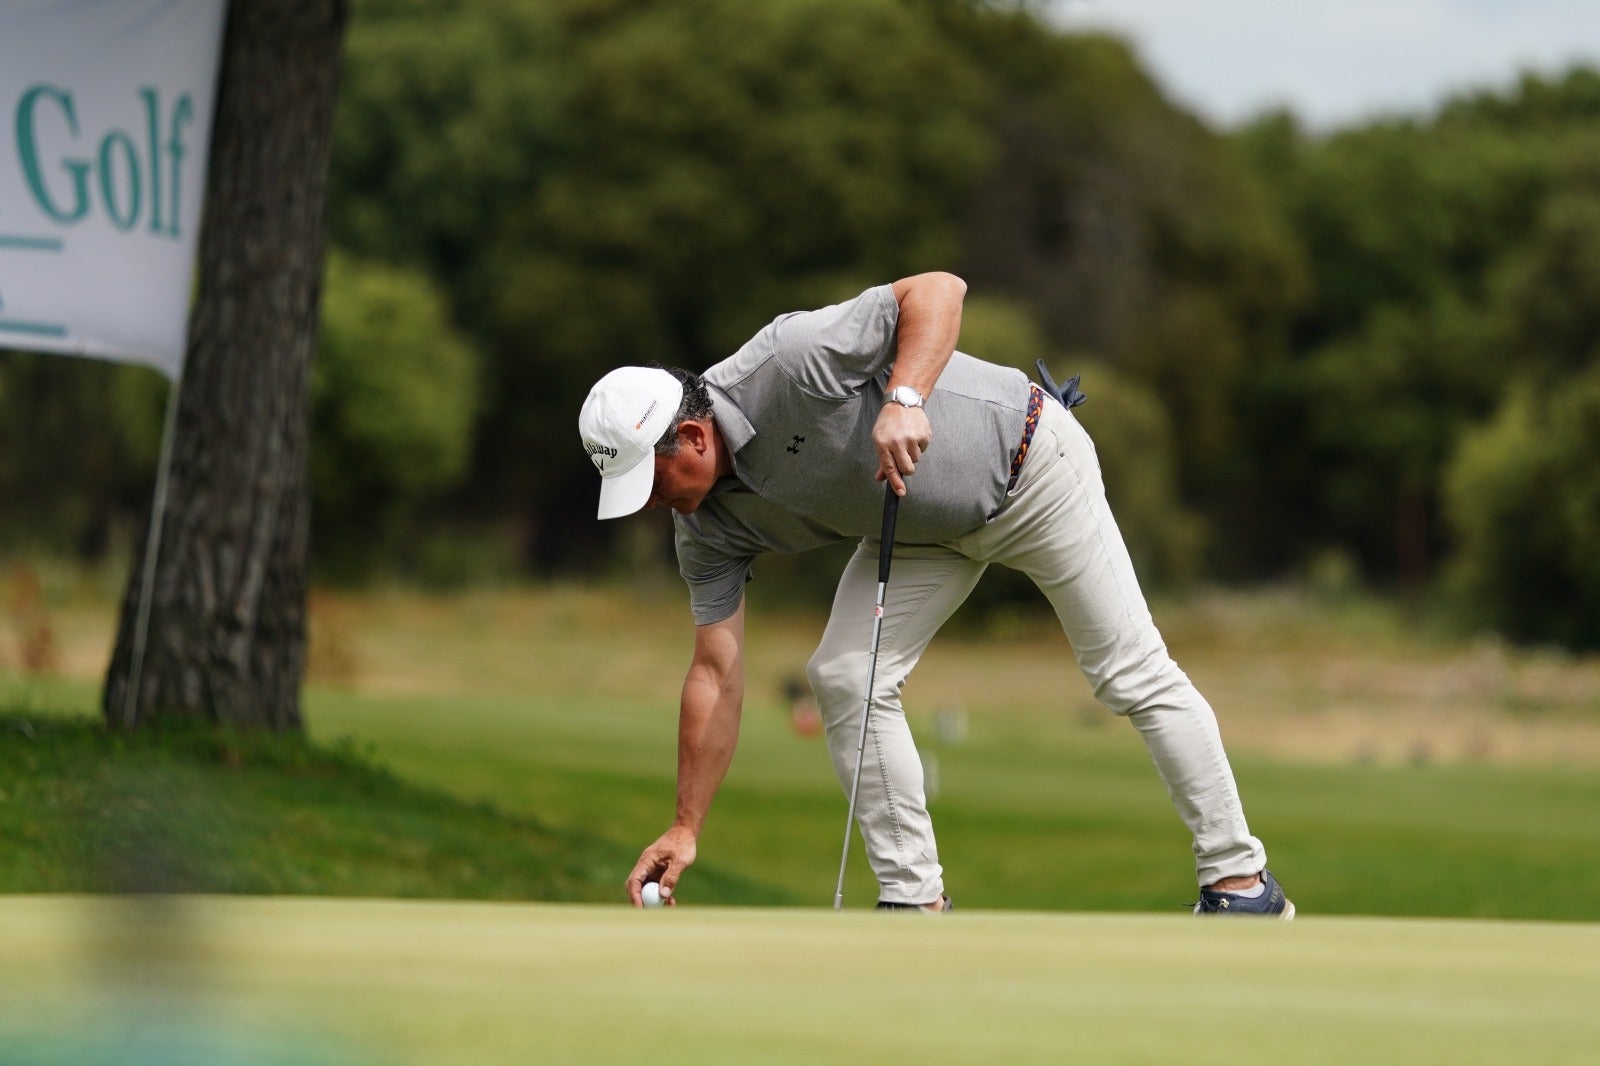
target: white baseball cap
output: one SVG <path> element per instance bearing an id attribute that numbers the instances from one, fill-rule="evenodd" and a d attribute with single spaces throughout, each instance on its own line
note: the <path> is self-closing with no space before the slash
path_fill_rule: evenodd
<path id="1" fill-rule="evenodd" d="M 657 368 L 623 367 L 606 374 L 591 390 L 580 412 L 579 430 L 587 451 L 602 476 L 598 513 L 600 519 L 620 517 L 637 511 L 648 502 L 654 480 L 654 447 L 674 420 L 683 397 L 682 385 L 672 374 Z"/>

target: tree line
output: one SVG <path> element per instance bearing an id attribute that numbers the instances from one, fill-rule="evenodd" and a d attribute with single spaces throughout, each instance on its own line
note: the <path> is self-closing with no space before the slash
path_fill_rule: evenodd
<path id="1" fill-rule="evenodd" d="M 594 575 L 619 564 L 670 566 L 656 516 L 604 526 L 593 521 L 594 477 L 575 440 L 575 411 L 592 380 L 624 361 L 708 367 L 778 312 L 830 302 L 910 272 L 950 268 L 970 283 L 961 348 L 996 362 L 1085 375 L 1084 420 L 1096 437 L 1114 504 L 1142 571 L 1152 583 L 1271 580 L 1330 566 L 1409 597 L 1445 601 L 1464 618 L 1523 640 L 1600 647 L 1600 389 L 1600 72 L 1585 68 L 1452 98 L 1433 113 L 1313 134 L 1282 112 L 1217 131 L 1169 102 L 1122 41 L 1054 29 L 1028 5 L 932 0 L 685 0 L 645 5 L 616 0 L 355 0 L 333 132 L 322 334 L 309 385 L 313 573 L 324 581 L 391 573 L 463 581 L 490 572 Z M 0 498 L 5 544 L 91 557 L 124 550 L 147 506 L 165 386 L 149 371 L 0 353 Z"/>

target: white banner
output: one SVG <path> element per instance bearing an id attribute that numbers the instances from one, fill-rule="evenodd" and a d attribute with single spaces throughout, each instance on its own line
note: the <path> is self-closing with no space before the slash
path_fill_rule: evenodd
<path id="1" fill-rule="evenodd" d="M 183 362 L 226 0 L 0 0 L 0 347 L 65 353 L 147 364 L 176 379 Z"/>

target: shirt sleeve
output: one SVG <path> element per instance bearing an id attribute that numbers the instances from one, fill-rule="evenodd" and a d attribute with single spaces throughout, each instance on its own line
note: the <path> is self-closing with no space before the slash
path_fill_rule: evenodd
<path id="1" fill-rule="evenodd" d="M 794 380 L 813 394 L 824 396 L 844 396 L 859 389 L 861 385 L 889 366 L 895 358 L 899 307 L 890 284 L 869 289 L 852 300 L 811 311 L 799 312 L 780 317 L 770 326 L 773 349 Z"/>
<path id="2" fill-rule="evenodd" d="M 743 587 L 752 572 L 754 554 L 741 554 L 716 547 L 699 529 L 700 523 L 675 515 L 675 546 L 681 575 L 689 587 L 691 612 L 697 625 L 711 624 L 729 618 L 737 611 L 743 595 Z"/>

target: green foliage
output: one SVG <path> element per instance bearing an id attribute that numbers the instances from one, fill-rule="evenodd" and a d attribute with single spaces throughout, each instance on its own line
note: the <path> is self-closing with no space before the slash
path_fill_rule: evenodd
<path id="1" fill-rule="evenodd" d="M 1303 145 L 1290 168 L 1269 178 L 1304 245 L 1312 270 L 1312 299 L 1298 328 L 1304 338 L 1318 344 L 1341 332 L 1360 328 L 1364 319 L 1379 307 L 1428 303 L 1446 288 L 1472 299 L 1482 294 L 1486 272 L 1498 257 L 1521 240 L 1536 215 L 1540 198 L 1557 178 L 1558 160 L 1547 141 L 1461 126 L 1420 127 L 1410 123 L 1389 123 L 1349 131 L 1321 143 Z"/>
<path id="2" fill-rule="evenodd" d="M 1230 424 L 1226 401 L 1254 348 L 1273 345 L 1303 272 L 1286 230 L 1227 143 L 1166 102 L 1122 42 L 1055 33 L 1026 5 L 693 0 L 646 6 L 572 1 L 449 10 L 438 4 L 368 3 L 357 9 L 335 167 L 335 234 L 362 254 L 420 258 L 446 285 L 465 326 L 485 343 L 487 396 L 471 482 L 487 507 L 519 513 L 537 562 L 576 562 L 611 538 L 569 509 L 525 504 L 593 493 L 582 464 L 529 464 L 524 457 L 569 451 L 571 413 L 590 382 L 611 365 L 650 361 L 704 368 L 778 312 L 835 300 L 868 285 L 934 266 L 961 269 L 977 293 L 1011 301 L 1050 350 L 1086 350 L 1153 380 L 1177 437 L 1179 486 L 1213 488 Z M 1003 343 L 985 356 L 1025 367 L 1031 360 Z"/>
<path id="3" fill-rule="evenodd" d="M 758 5 L 726 0 L 631 6 L 568 0 L 557 4 L 445 5 L 370 3 L 359 9 L 350 38 L 350 77 L 335 155 L 335 235 L 358 254 L 417 254 L 446 285 L 468 331 L 486 340 L 486 396 L 474 473 L 476 489 L 526 521 L 536 557 L 571 558 L 595 542 L 576 508 L 550 508 L 543 501 L 594 492 L 582 463 L 530 462 L 528 457 L 570 455 L 575 406 L 592 380 L 617 363 L 652 361 L 703 368 L 772 315 L 950 260 L 957 250 L 954 208 L 984 160 L 984 137 L 973 110 L 982 88 L 945 42 L 904 6 L 891 0 L 786 0 Z"/>
<path id="4" fill-rule="evenodd" d="M 1459 537 L 1454 576 L 1470 616 L 1522 641 L 1552 642 L 1575 649 L 1600 649 L 1600 558 L 1594 550 L 1600 529 L 1600 367 L 1596 365 L 1552 395 L 1521 388 L 1507 402 L 1492 422 L 1465 440 L 1447 478 L 1450 513 Z"/>
<path id="5" fill-rule="evenodd" d="M 1509 351 L 1520 366 L 1551 386 L 1600 362 L 1600 194 L 1600 173 L 1598 169 L 1593 187 L 1577 189 L 1552 198 L 1543 207 L 1536 227 L 1528 243 L 1505 261 L 1497 303 L 1506 321 Z M 1600 152 L 1600 129 L 1596 129 L 1595 148 Z"/>
<path id="6" fill-rule="evenodd" d="M 1462 431 L 1491 413 L 1503 384 L 1503 362 L 1487 317 L 1448 293 L 1430 305 L 1414 309 L 1389 307 L 1372 315 L 1364 329 L 1312 354 L 1299 370 L 1307 440 L 1316 451 L 1322 479 L 1316 487 L 1332 538 L 1361 548 L 1365 557 L 1410 581 L 1420 581 L 1440 548 L 1438 485 Z"/>
<path id="7" fill-rule="evenodd" d="M 321 341 L 312 379 L 312 482 L 319 562 L 335 567 L 378 561 L 393 550 L 423 506 L 457 483 L 468 465 L 477 392 L 472 350 L 451 327 L 442 297 L 423 275 L 332 254 L 327 265 Z"/>
<path id="8" fill-rule="evenodd" d="M 1440 518 L 1445 470 L 1466 432 L 1491 412 L 1504 385 L 1526 378 L 1554 391 L 1593 362 L 1600 340 L 1600 262 L 1593 254 L 1600 232 L 1593 196 L 1600 187 L 1600 108 L 1595 107 L 1596 72 L 1577 70 L 1551 81 L 1529 76 L 1509 94 L 1470 94 L 1450 103 L 1431 121 L 1385 122 L 1310 141 L 1286 115 L 1269 116 L 1239 135 L 1236 142 L 1280 202 L 1311 263 L 1311 297 L 1291 324 L 1292 357 L 1262 375 L 1261 402 L 1231 445 L 1275 456 L 1264 472 L 1277 490 L 1279 525 L 1302 559 L 1332 540 L 1356 551 L 1366 573 L 1415 587 L 1455 549 Z"/>
<path id="9" fill-rule="evenodd" d="M 588 386 L 608 368 L 632 361 L 705 368 L 780 312 L 819 305 L 921 269 L 953 269 L 971 284 L 964 348 L 1010 366 L 1074 352 L 1116 372 L 1109 402 L 1089 410 L 1109 469 L 1120 463 L 1132 539 L 1170 529 L 1135 547 L 1149 573 L 1270 580 L 1332 550 L 1357 563 L 1360 581 L 1418 589 L 1456 549 L 1441 518 L 1443 473 L 1468 429 L 1491 413 L 1498 383 L 1526 380 L 1553 397 L 1600 358 L 1600 75 L 1590 67 L 1446 100 L 1437 113 L 1312 135 L 1285 111 L 1224 136 L 1168 101 L 1125 41 L 1059 31 L 1033 0 L 661 0 L 355 0 L 330 178 L 333 245 L 324 358 L 317 367 L 315 548 L 322 573 L 358 574 L 363 562 L 460 575 L 516 567 L 594 574 L 615 558 L 654 558 L 619 540 L 638 535 L 592 519 L 593 473 L 572 442 L 573 417 Z M 40 541 L 93 556 L 127 535 L 147 506 L 159 431 L 161 382 L 147 371 L 0 354 L 0 542 Z"/>
<path id="10" fill-rule="evenodd" d="M 367 255 L 421 264 L 446 283 L 456 298 L 468 293 L 485 247 L 509 208 L 560 159 L 570 40 L 555 8 L 539 0 L 514 0 L 466 5 L 425 0 L 358 0 L 350 33 L 337 124 L 330 226 L 340 243 Z"/>
<path id="11" fill-rule="evenodd" d="M 1164 99 L 1125 43 L 1104 37 L 1058 34 L 1031 14 L 957 5 L 939 20 L 993 89 L 987 117 L 998 149 L 967 209 L 960 268 L 979 291 L 996 287 L 1026 301 L 1055 349 L 1091 351 L 1115 361 L 1135 358 L 1139 347 L 1151 347 L 1146 328 L 1170 295 L 1194 288 L 1246 320 L 1232 324 L 1235 343 L 1267 330 L 1296 296 L 1302 271 L 1291 234 L 1227 143 Z"/>
<path id="12" fill-rule="evenodd" d="M 983 294 L 969 294 L 964 303 L 958 349 L 966 353 L 989 361 L 1024 368 L 1031 376 L 1036 360 L 1045 355 L 1045 343 L 1037 321 L 1026 306 L 1015 301 Z"/>
<path id="13" fill-rule="evenodd" d="M 1218 528 L 1240 530 L 1218 545 L 1260 568 L 1246 530 L 1272 490 L 1255 476 L 1256 456 L 1240 443 L 1249 429 L 1239 421 L 1259 367 L 1282 355 L 1290 314 L 1308 290 L 1300 250 L 1277 205 L 1232 145 L 1165 100 L 1123 41 L 1054 32 L 1031 14 L 955 4 L 940 19 L 994 88 L 989 123 L 1000 148 L 968 206 L 960 268 L 976 293 L 998 291 L 1020 302 L 1039 322 L 1048 351 L 1082 353 L 1113 367 L 1156 398 L 1171 439 L 1171 468 L 1149 476 L 1172 479 L 1178 503 Z M 1139 448 L 1124 461 L 1142 462 L 1148 453 Z M 1186 517 L 1176 513 L 1165 524 L 1180 528 Z"/>
<path id="14" fill-rule="evenodd" d="M 1172 587 L 1198 579 L 1204 534 L 1203 522 L 1179 501 L 1176 484 L 1178 463 L 1172 427 L 1155 392 L 1106 367 L 1092 364 L 1072 367 L 1071 373 L 1084 373 L 1083 387 L 1091 399 L 1074 413 L 1094 438 L 1110 503 L 1142 584 L 1151 587 Z"/>
<path id="15" fill-rule="evenodd" d="M 159 450 L 163 413 L 169 386 L 161 375 L 145 368 L 0 350 L 0 513 L 7 517 L 0 529 L 0 547 L 36 547 L 51 555 L 96 558 L 127 542 L 132 522 L 148 513 Z"/>
<path id="16" fill-rule="evenodd" d="M 1476 127 L 1497 126 L 1506 131 L 1546 130 L 1561 133 L 1600 121 L 1600 69 L 1578 67 L 1552 79 L 1529 73 L 1524 75 L 1510 92 L 1469 92 L 1447 103 L 1441 112 L 1440 124 Z"/>

